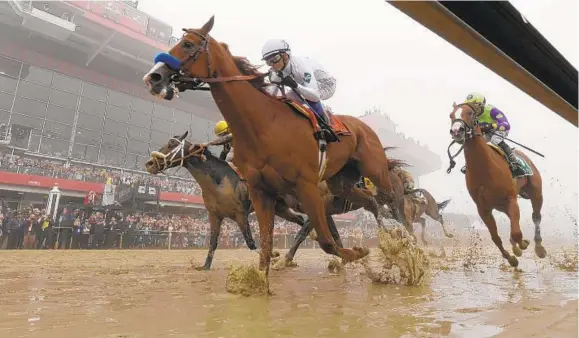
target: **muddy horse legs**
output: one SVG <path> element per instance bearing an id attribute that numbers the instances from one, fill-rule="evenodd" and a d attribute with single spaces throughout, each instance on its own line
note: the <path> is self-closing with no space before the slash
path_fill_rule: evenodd
<path id="1" fill-rule="evenodd" d="M 529 241 L 524 239 L 520 227 L 520 212 L 518 204 L 516 198 L 509 198 L 507 204 L 507 208 L 506 213 L 509 217 L 511 229 L 510 238 L 510 242 L 512 246 L 514 255 L 520 258 L 522 255 L 522 250 L 525 250 L 529 246 Z"/>
<path id="2" fill-rule="evenodd" d="M 210 270 L 215 250 L 217 248 L 221 225 L 223 218 L 212 213 L 209 213 L 210 231 L 210 238 L 209 251 L 205 263 L 203 267 L 204 270 Z"/>
<path id="3" fill-rule="evenodd" d="M 504 258 L 508 261 L 511 266 L 516 267 L 518 266 L 518 262 L 517 258 L 509 253 L 503 246 L 502 241 L 499 235 L 498 236 L 498 231 L 495 219 L 492 213 L 492 209 L 487 210 L 483 210 L 479 208 L 478 212 L 480 216 L 490 232 L 491 238 L 494 243 L 498 248 Z"/>
<path id="4" fill-rule="evenodd" d="M 312 223 L 315 230 L 318 236 L 318 243 L 324 252 L 338 256 L 346 262 L 351 262 L 366 256 L 369 252 L 360 248 L 347 249 L 345 248 L 338 248 L 330 233 L 326 218 L 325 207 L 318 188 L 317 183 L 312 183 L 302 178 L 297 185 L 297 195 L 302 207 Z"/>
<path id="5" fill-rule="evenodd" d="M 285 256 L 285 260 L 286 264 L 292 261 L 298 248 L 305 240 L 313 228 L 313 225 L 308 221 L 299 231 L 296 236 L 289 251 Z M 327 214 L 326 218 L 329 228 L 331 235 L 339 249 L 344 247 L 342 243 L 335 223 L 331 215 Z"/>

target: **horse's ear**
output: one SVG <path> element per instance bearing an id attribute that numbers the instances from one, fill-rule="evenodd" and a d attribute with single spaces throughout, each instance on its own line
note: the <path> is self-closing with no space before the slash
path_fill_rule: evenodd
<path id="1" fill-rule="evenodd" d="M 205 23 L 201 29 L 201 32 L 204 34 L 202 35 L 207 35 L 211 30 L 214 24 L 214 16 L 213 16 L 208 20 L 209 21 Z"/>
<path id="2" fill-rule="evenodd" d="M 178 138 L 181 142 L 182 141 L 188 136 L 188 131 L 184 131 L 186 132 Z"/>

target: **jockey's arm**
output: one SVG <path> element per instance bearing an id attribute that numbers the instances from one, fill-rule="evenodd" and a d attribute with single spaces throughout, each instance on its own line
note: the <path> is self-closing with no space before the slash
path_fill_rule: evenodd
<path id="1" fill-rule="evenodd" d="M 232 134 L 229 134 L 222 136 L 211 142 L 210 143 L 209 145 L 213 145 L 215 146 L 222 145 L 228 143 L 232 141 L 233 136 Z"/>
<path id="2" fill-rule="evenodd" d="M 490 113 L 490 114 L 492 118 L 495 122 L 497 127 L 496 126 L 496 130 L 503 131 L 510 130 L 510 125 L 505 115 L 498 109 L 494 107 L 493 107 Z"/>
<path id="3" fill-rule="evenodd" d="M 321 94 L 319 90 L 317 81 L 314 76 L 314 69 L 309 65 L 304 62 L 297 63 L 299 66 L 293 69 L 292 74 L 296 79 L 303 79 L 304 86 L 298 83 L 297 92 L 301 94 L 304 98 L 310 101 L 317 102 L 321 101 Z"/>

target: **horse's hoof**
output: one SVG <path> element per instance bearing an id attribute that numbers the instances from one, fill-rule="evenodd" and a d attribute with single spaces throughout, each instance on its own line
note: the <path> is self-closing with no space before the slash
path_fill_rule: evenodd
<path id="1" fill-rule="evenodd" d="M 272 251 L 271 257 L 273 258 L 278 257 L 280 257 L 280 255 L 279 251 Z"/>
<path id="2" fill-rule="evenodd" d="M 530 241 L 526 239 L 523 239 L 522 241 L 522 245 L 520 245 L 520 247 L 522 250 L 526 250 L 530 243 Z"/>
<path id="3" fill-rule="evenodd" d="M 541 258 L 545 258 L 547 254 L 547 252 L 545 248 L 541 245 L 535 245 L 535 252 L 537 256 L 537 257 Z"/>
<path id="4" fill-rule="evenodd" d="M 370 250 L 368 248 L 362 247 L 358 247 L 356 246 L 352 248 L 354 251 L 358 253 L 360 259 L 366 256 L 370 253 Z"/>
<path id="5" fill-rule="evenodd" d="M 518 267 L 519 262 L 518 261 L 516 257 L 511 255 L 508 259 L 507 259 L 510 265 L 515 268 Z"/>
<path id="6" fill-rule="evenodd" d="M 209 271 L 210 269 L 211 268 L 207 268 L 203 266 L 198 266 L 194 268 L 197 271 Z"/>
<path id="7" fill-rule="evenodd" d="M 454 238 L 454 235 L 452 234 L 446 234 L 446 237 L 449 238 Z"/>
<path id="8" fill-rule="evenodd" d="M 287 260 L 285 257 L 280 259 L 274 264 L 273 264 L 271 268 L 274 270 L 284 270 L 287 265 Z"/>
<path id="9" fill-rule="evenodd" d="M 513 252 L 515 256 L 520 257 L 521 257 L 523 253 L 521 249 L 517 245 L 513 245 Z"/>

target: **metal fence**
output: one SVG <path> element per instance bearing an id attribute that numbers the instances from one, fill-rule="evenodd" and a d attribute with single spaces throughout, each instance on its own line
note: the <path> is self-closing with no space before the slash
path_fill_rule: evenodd
<path id="1" fill-rule="evenodd" d="M 112 230 L 101 233 L 83 233 L 75 228 L 69 227 L 56 227 L 36 233 L 30 232 L 24 234 L 4 232 L 0 237 L 0 249 L 14 249 L 18 248 L 25 249 L 166 249 L 170 250 L 181 249 L 199 249 L 208 248 L 210 239 L 209 233 L 147 230 L 134 230 L 124 231 Z M 237 232 L 232 234 L 222 234 L 219 238 L 218 249 L 234 249 L 246 247 L 245 241 L 242 235 Z M 362 238 L 351 236 L 345 236 L 341 238 L 345 247 L 360 246 L 373 247 L 377 245 L 377 238 Z M 274 249 L 289 249 L 295 239 L 296 234 L 276 234 L 274 238 Z M 299 248 L 317 248 L 317 242 L 313 241 L 308 237 Z M 254 233 L 254 238 L 259 248 L 259 235 Z"/>

